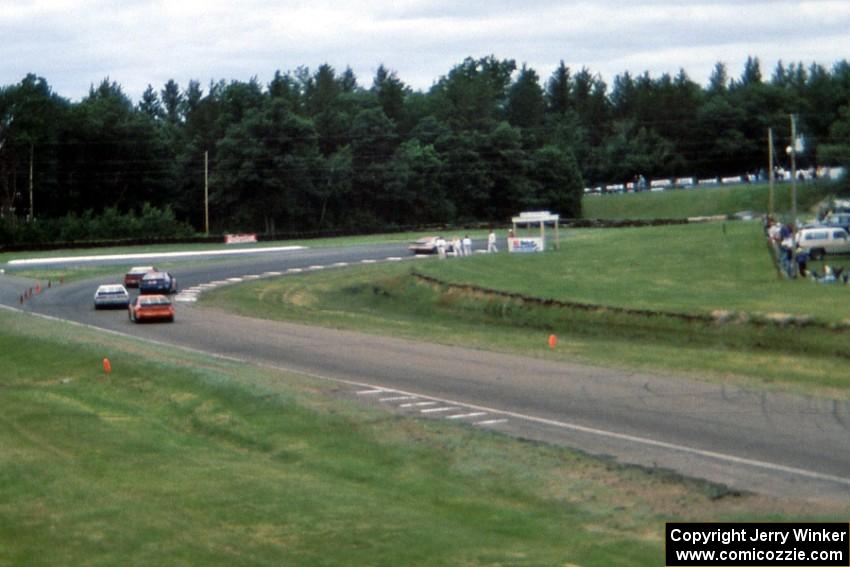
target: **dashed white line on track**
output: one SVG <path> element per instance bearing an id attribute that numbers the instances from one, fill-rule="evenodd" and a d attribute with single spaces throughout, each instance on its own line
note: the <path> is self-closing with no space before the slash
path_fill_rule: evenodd
<path id="1" fill-rule="evenodd" d="M 365 259 L 361 261 L 361 263 L 368 264 L 372 264 L 377 262 L 377 260 L 371 259 Z"/>
<path id="2" fill-rule="evenodd" d="M 745 458 L 657 440 L 588 427 L 512 411 L 465 403 L 465 408 L 482 410 L 499 415 L 505 415 L 519 420 L 631 442 L 638 445 L 657 447 L 687 454 L 701 456 L 728 463 L 733 463 L 792 475 L 850 486 L 850 478 L 774 463 Z M 0 310 L 19 313 L 49 321 L 60 321 L 67 324 L 133 340 L 213 357 L 217 359 L 244 364 L 255 364 L 259 367 L 288 372 L 298 372 L 303 375 L 329 382 L 357 387 L 372 388 L 357 393 L 415 393 L 398 390 L 380 388 L 375 385 L 358 381 L 332 377 L 318 373 L 299 371 L 282 365 L 257 362 L 251 362 L 247 359 L 140 337 L 126 333 L 37 313 L 27 312 L 15 307 L 0 304 Z M 475 422 L 475 426 L 507 422 L 507 419 Z M 455 401 L 432 398 L 443 403 L 460 403 Z"/>
<path id="3" fill-rule="evenodd" d="M 356 392 L 357 395 L 367 395 L 383 393 L 391 393 L 387 390 L 381 389 L 373 389 L 371 390 L 364 390 Z"/>
<path id="4" fill-rule="evenodd" d="M 488 414 L 485 412 L 475 412 L 471 413 L 461 414 L 446 416 L 446 419 L 463 419 L 483 416 Z"/>
<path id="5" fill-rule="evenodd" d="M 378 400 L 381 402 L 385 402 L 396 401 L 407 400 L 416 399 L 416 397 L 414 396 L 393 396 L 395 397 L 382 398 Z"/>
<path id="6" fill-rule="evenodd" d="M 477 425 L 492 425 L 496 424 L 505 423 L 509 421 L 506 419 L 494 419 L 492 420 L 488 420 L 475 422 L 474 424 Z"/>
<path id="7" fill-rule="evenodd" d="M 456 406 L 449 406 L 451 407 L 446 407 L 432 408 L 420 410 L 420 413 L 426 414 L 431 413 L 437 413 L 449 411 L 453 411 L 459 409 L 461 409 Z"/>
<path id="8" fill-rule="evenodd" d="M 431 400 L 426 402 L 421 402 L 401 404 L 399 407 L 401 408 L 418 407 L 422 407 L 436 405 L 439 403 Z"/>

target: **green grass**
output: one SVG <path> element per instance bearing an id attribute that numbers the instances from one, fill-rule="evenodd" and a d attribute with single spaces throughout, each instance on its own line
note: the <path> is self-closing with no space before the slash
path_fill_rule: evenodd
<path id="1" fill-rule="evenodd" d="M 443 281 L 566 301 L 660 312 L 708 314 L 721 310 L 734 312 L 730 324 L 682 320 L 661 315 L 651 317 L 606 310 L 558 309 L 424 283 L 411 276 L 409 264 L 365 267 L 263 281 L 216 290 L 203 296 L 202 302 L 251 316 L 287 320 L 567 360 L 577 360 L 617 367 L 674 373 L 841 397 L 850 396 L 850 384 L 846 379 L 848 334 L 815 327 L 764 325 L 753 321 L 776 311 L 810 317 L 827 325 L 850 319 L 847 287 L 823 286 L 807 281 L 788 282 L 777 278 L 757 223 L 725 223 L 634 229 L 570 231 L 561 251 L 537 255 L 480 255 L 463 259 L 416 261 L 415 270 Z M 549 351 L 546 339 L 551 332 L 559 335 L 558 349 Z"/>
<path id="2" fill-rule="evenodd" d="M 127 267 L 117 266 L 104 266 L 74 266 L 56 269 L 38 268 L 33 269 L 7 270 L 8 275 L 42 281 L 59 282 L 68 283 L 98 277 L 118 277 L 123 275 Z"/>
<path id="3" fill-rule="evenodd" d="M 730 493 L 669 474 L 616 465 L 559 448 L 533 444 L 446 423 L 413 420 L 363 408 L 335 398 L 333 385 L 139 342 L 78 327 L 0 311 L 0 475 L 0 565 L 650 565 L 661 564 L 664 521 L 674 519 L 728 520 L 838 517 L 845 511 Z M 104 376 L 100 360 L 110 357 L 113 373 Z"/>
<path id="4" fill-rule="evenodd" d="M 769 209 L 769 186 L 765 184 L 698 188 L 659 192 L 646 192 L 585 197 L 582 202 L 584 218 L 619 219 L 683 218 L 700 216 L 729 215 L 744 211 L 753 211 L 765 214 Z M 815 184 L 798 184 L 798 210 L 802 216 L 812 215 L 818 203 L 829 196 L 848 192 L 847 186 L 824 182 Z M 778 183 L 775 188 L 774 210 L 779 213 L 788 213 L 791 209 L 791 183 Z"/>
<path id="5" fill-rule="evenodd" d="M 419 271 L 448 282 L 480 284 L 484 287 L 546 298 L 636 309 L 709 314 L 716 309 L 766 313 L 781 312 L 812 316 L 827 322 L 850 321 L 850 292 L 844 286 L 819 286 L 803 280 L 789 282 L 778 278 L 758 222 L 726 222 L 638 228 L 567 231 L 561 250 L 535 255 L 477 255 L 460 262 L 430 262 L 417 265 Z M 850 256 L 830 258 L 831 264 L 850 266 Z"/>

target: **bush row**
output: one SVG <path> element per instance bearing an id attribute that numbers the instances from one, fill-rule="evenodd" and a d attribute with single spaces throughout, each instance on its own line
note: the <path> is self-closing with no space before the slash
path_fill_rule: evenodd
<path id="1" fill-rule="evenodd" d="M 191 226 L 186 223 L 177 220 L 172 210 L 168 207 L 160 209 L 145 204 L 139 214 L 132 211 L 123 213 L 114 208 L 109 208 L 96 217 L 92 211 L 87 211 L 81 216 L 70 213 L 63 217 L 46 219 L 37 219 L 31 222 L 26 222 L 12 218 L 0 218 L 0 247 L 6 248 L 18 244 L 40 245 L 61 242 L 83 242 L 122 239 L 159 238 L 187 238 L 195 234 Z"/>

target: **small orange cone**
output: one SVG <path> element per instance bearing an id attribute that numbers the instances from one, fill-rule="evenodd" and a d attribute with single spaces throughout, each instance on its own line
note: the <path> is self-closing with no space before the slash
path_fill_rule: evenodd
<path id="1" fill-rule="evenodd" d="M 552 334 L 551 333 L 548 340 L 548 344 L 550 349 L 554 349 L 556 347 L 557 343 L 557 339 L 556 335 Z"/>
<path id="2" fill-rule="evenodd" d="M 110 360 L 108 358 L 104 358 L 103 361 L 103 365 L 104 373 L 108 375 L 109 374 L 110 374 L 112 369 L 111 366 Z"/>
<path id="3" fill-rule="evenodd" d="M 35 291 L 36 295 L 40 294 L 41 292 L 41 288 L 40 283 L 37 283 L 36 286 Z"/>

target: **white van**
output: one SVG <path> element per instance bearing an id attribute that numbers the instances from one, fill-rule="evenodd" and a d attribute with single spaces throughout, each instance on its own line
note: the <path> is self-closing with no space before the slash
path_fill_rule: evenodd
<path id="1" fill-rule="evenodd" d="M 834 227 L 820 227 L 816 228 L 809 228 L 803 229 L 797 233 L 796 238 L 797 245 L 804 249 L 808 250 L 812 259 L 817 259 L 821 258 L 826 254 L 850 254 L 850 235 L 845 229 Z"/>

